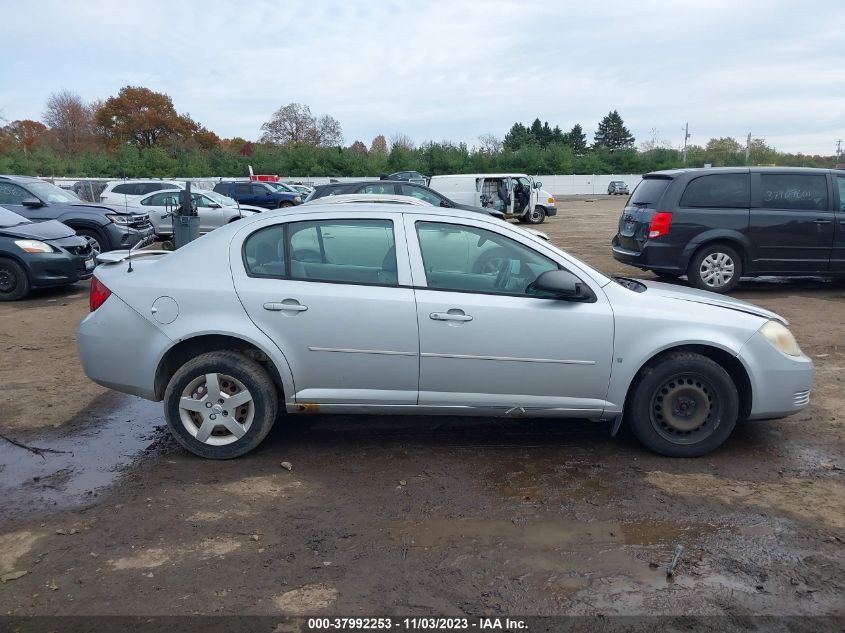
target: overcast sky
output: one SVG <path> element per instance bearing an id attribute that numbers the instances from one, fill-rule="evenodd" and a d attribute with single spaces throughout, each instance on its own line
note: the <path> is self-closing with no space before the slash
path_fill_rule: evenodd
<path id="1" fill-rule="evenodd" d="M 530 122 L 536 117 L 567 130 L 575 123 L 583 125 L 591 142 L 599 118 L 616 108 L 639 142 L 650 138 L 655 127 L 659 137 L 677 145 L 683 142 L 683 123 L 690 122 L 691 143 L 703 144 L 714 135 L 742 138 L 749 132 L 781 150 L 832 155 L 836 140 L 845 136 L 845 0 L 779 1 L 698 0 L 662 2 L 445 1 L 423 2 L 252 0 L 245 2 L 162 0 L 53 1 L 3 2 L 4 33 L 0 41 L 0 113 L 5 119 L 40 118 L 47 95 L 64 88 L 77 92 L 86 100 L 105 99 L 127 84 L 142 85 L 171 95 L 176 108 L 224 137 L 258 138 L 261 124 L 280 106 L 294 101 L 309 105 L 314 115 L 331 114 L 342 123 L 346 144 L 361 138 L 367 145 L 376 134 L 404 133 L 416 141 L 449 139 L 474 144 L 480 134 L 493 133 L 501 138 L 515 121 Z"/>

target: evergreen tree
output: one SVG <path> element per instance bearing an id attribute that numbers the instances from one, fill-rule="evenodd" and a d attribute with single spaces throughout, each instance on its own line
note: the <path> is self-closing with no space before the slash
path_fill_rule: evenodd
<path id="1" fill-rule="evenodd" d="M 599 122 L 598 129 L 594 136 L 594 147 L 607 149 L 611 151 L 623 149 L 629 149 L 633 148 L 635 140 L 629 131 L 625 126 L 621 117 L 615 109 Z"/>
<path id="2" fill-rule="evenodd" d="M 530 130 L 520 123 L 515 123 L 510 130 L 505 136 L 503 143 L 504 148 L 509 151 L 518 151 L 524 147 L 532 144 L 534 138 Z"/>
<path id="3" fill-rule="evenodd" d="M 564 142 L 572 148 L 572 151 L 575 156 L 580 156 L 586 153 L 587 149 L 587 145 L 586 136 L 580 124 L 575 124 L 570 132 L 569 132 L 564 135 Z"/>

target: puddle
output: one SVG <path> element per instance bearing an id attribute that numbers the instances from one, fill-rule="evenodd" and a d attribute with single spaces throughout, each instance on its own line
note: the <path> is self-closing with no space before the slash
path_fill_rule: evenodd
<path id="1" fill-rule="evenodd" d="M 29 446 L 64 452 L 58 453 L 46 452 L 41 456 L 0 439 L 0 495 L 4 500 L 4 519 L 55 509 L 83 505 L 91 500 L 102 489 L 115 482 L 128 466 L 138 461 L 143 455 L 153 453 L 166 437 L 161 404 L 127 396 L 108 396 L 77 415 L 74 420 L 57 429 L 24 435 L 8 433 L 9 437 Z"/>

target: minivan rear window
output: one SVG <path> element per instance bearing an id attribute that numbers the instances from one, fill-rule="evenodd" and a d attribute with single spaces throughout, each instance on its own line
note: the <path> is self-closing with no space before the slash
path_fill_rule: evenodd
<path id="1" fill-rule="evenodd" d="M 630 204 L 639 205 L 657 205 L 663 194 L 671 182 L 671 179 L 665 178 L 646 177 L 638 184 L 630 198 Z"/>
<path id="2" fill-rule="evenodd" d="M 680 202 L 680 207 L 719 208 L 748 208 L 750 204 L 750 178 L 748 174 L 740 173 L 736 174 L 715 174 L 702 176 L 694 179 L 687 185 Z"/>

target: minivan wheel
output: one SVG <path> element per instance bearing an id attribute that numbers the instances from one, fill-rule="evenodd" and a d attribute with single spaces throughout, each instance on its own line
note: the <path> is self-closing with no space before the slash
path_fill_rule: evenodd
<path id="1" fill-rule="evenodd" d="M 739 282 L 742 272 L 742 259 L 735 249 L 724 244 L 714 244 L 703 247 L 695 254 L 690 263 L 687 275 L 690 282 L 694 287 L 719 293 L 727 293 L 734 289 Z"/>
<path id="2" fill-rule="evenodd" d="M 677 352 L 666 355 L 641 370 L 633 386 L 626 413 L 632 432 L 645 446 L 658 453 L 672 457 L 695 457 L 704 455 L 716 449 L 729 437 L 737 422 L 739 403 L 737 388 L 727 371 L 712 359 L 696 353 Z"/>
<path id="3" fill-rule="evenodd" d="M 524 216 L 529 224 L 539 224 L 543 223 L 546 217 L 545 209 L 536 205 L 535 208 L 529 212 Z"/>
<path id="4" fill-rule="evenodd" d="M 278 397 L 275 385 L 265 369 L 255 361 L 235 352 L 223 351 L 203 354 L 189 361 L 176 371 L 166 389 L 164 400 L 165 417 L 173 437 L 187 450 L 201 457 L 212 459 L 231 459 L 245 454 L 257 447 L 270 431 L 275 420 L 278 406 Z"/>
<path id="5" fill-rule="evenodd" d="M 30 282 L 25 270 L 15 260 L 4 258 L 0 258 L 0 301 L 11 301 L 21 299 L 29 293 L 30 287 Z"/>

